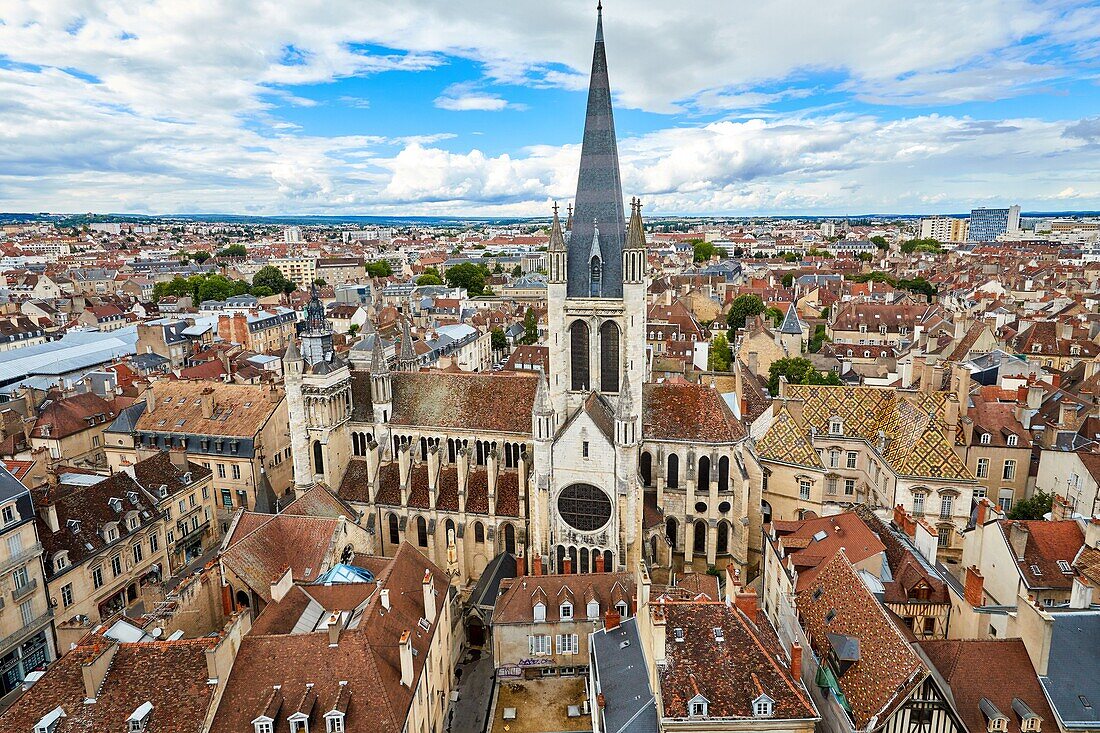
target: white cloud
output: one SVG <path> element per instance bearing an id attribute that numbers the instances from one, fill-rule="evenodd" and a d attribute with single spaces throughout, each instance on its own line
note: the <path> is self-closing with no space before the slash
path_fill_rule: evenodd
<path id="1" fill-rule="evenodd" d="M 514 108 L 519 105 L 512 105 L 505 99 L 495 94 L 479 90 L 469 83 L 452 84 L 434 102 L 436 107 L 451 111 L 500 111 L 510 107 Z"/>

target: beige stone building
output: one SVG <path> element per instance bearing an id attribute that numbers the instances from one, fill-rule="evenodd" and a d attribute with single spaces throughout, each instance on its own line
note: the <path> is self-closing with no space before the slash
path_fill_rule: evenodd
<path id="1" fill-rule="evenodd" d="M 117 416 L 115 404 L 89 392 L 65 397 L 47 402 L 41 409 L 30 433 L 30 444 L 33 449 L 46 448 L 53 459 L 65 461 L 73 465 L 84 465 L 102 468 L 106 465 L 105 443 L 104 432 Z"/>

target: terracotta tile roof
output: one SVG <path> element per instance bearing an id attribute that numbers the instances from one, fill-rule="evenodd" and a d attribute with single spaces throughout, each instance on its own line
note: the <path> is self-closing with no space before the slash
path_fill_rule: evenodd
<path id="1" fill-rule="evenodd" d="M 858 659 L 838 679 L 839 686 L 850 705 L 853 718 L 859 728 L 867 727 L 872 717 L 883 722 L 927 676 L 927 669 L 880 604 L 863 583 L 843 551 L 839 551 L 821 567 L 813 583 L 796 593 L 796 600 L 803 626 L 818 657 L 823 659 L 833 647 L 830 635 L 839 642 L 846 637 L 858 641 Z"/>
<path id="2" fill-rule="evenodd" d="M 365 460 L 352 458 L 349 462 L 337 492 L 338 496 L 345 501 L 353 501 L 359 503 L 367 503 L 369 499 L 368 465 Z"/>
<path id="3" fill-rule="evenodd" d="M 1082 547 L 1073 564 L 1077 571 L 1089 581 L 1094 587 L 1100 585 L 1100 549 L 1086 545 Z"/>
<path id="4" fill-rule="evenodd" d="M 163 451 L 156 455 L 133 464 L 134 475 L 139 483 L 146 489 L 156 495 L 160 486 L 166 486 L 169 497 L 187 489 L 213 475 L 211 470 L 189 460 L 186 470 L 173 464 L 169 452 Z M 190 473 L 189 481 L 184 480 L 184 473 Z"/>
<path id="5" fill-rule="evenodd" d="M 278 579 L 289 566 L 295 581 L 310 581 L 325 571 L 331 543 L 339 525 L 339 520 L 325 517 L 308 517 L 279 514 L 272 517 L 235 541 L 221 554 L 221 561 L 265 601 L 270 601 L 270 584 Z"/>
<path id="6" fill-rule="evenodd" d="M 943 579 L 929 569 L 915 554 L 919 551 L 906 540 L 902 539 L 900 530 L 892 523 L 886 525 L 867 505 L 860 505 L 853 512 L 883 544 L 888 565 L 891 571 L 892 581 L 884 582 L 885 602 L 903 604 L 922 595 L 918 592 L 921 587 L 929 589 L 925 597 L 919 600 L 923 603 L 951 603 L 947 586 Z"/>
<path id="7" fill-rule="evenodd" d="M 63 438 L 80 432 L 96 425 L 109 424 L 118 414 L 113 404 L 93 393 L 81 393 L 50 402 L 40 412 L 31 434 L 34 437 L 47 438 Z"/>
<path id="8" fill-rule="evenodd" d="M 322 484 L 316 484 L 284 507 L 280 513 L 290 515 L 336 518 L 343 515 L 354 522 L 359 512 L 337 496 Z"/>
<path id="9" fill-rule="evenodd" d="M 448 597 L 448 577 L 411 545 L 403 542 L 392 560 L 375 559 L 376 586 L 390 589 L 391 610 L 380 614 L 380 593 L 371 594 L 357 628 L 342 631 L 337 646 L 330 646 L 327 632 L 292 634 L 250 634 L 243 639 L 211 729 L 212 733 L 239 733 L 252 730 L 251 722 L 265 709 L 275 685 L 280 685 L 281 706 L 274 725 L 274 733 L 289 733 L 287 717 L 310 685 L 317 698 L 311 716 L 311 729 L 324 729 L 323 714 L 339 703 L 346 706 L 345 730 L 399 733 L 405 729 L 413 689 L 417 686 Z M 414 654 L 414 679 L 412 688 L 401 685 L 399 640 L 403 631 L 410 630 Z M 418 623 L 424 612 L 421 586 L 426 570 L 431 574 L 437 606 L 436 621 L 425 631 Z M 342 690 L 340 681 L 346 681 L 346 690 Z"/>
<path id="10" fill-rule="evenodd" d="M 745 429 L 736 418 L 720 394 L 710 386 L 681 382 L 646 383 L 643 388 L 643 434 L 646 439 L 717 443 L 737 442 L 746 436 Z"/>
<path id="11" fill-rule="evenodd" d="M 1084 544 L 1084 534 L 1076 520 L 1047 521 L 1043 520 L 1011 520 L 1005 519 L 998 522 L 1007 547 L 1012 548 L 1009 541 L 1012 524 L 1018 524 L 1029 530 L 1023 559 L 1016 562 L 1022 578 L 1029 588 L 1047 588 L 1069 590 L 1072 586 L 1074 575 L 1072 564 Z M 1070 572 L 1063 572 L 1057 561 L 1062 561 L 1070 564 Z"/>
<path id="12" fill-rule="evenodd" d="M 531 428 L 531 414 L 539 378 L 533 374 L 516 372 L 484 374 L 470 373 L 425 373 L 399 372 L 392 376 L 393 400 L 392 424 L 397 425 L 530 434 Z"/>
<path id="13" fill-rule="evenodd" d="M 97 646 L 81 646 L 54 662 L 41 679 L 0 716 L 0 730 L 30 732 L 41 718 L 60 705 L 67 715 L 58 728 L 58 733 L 81 731 L 126 731 L 128 717 L 146 701 L 153 705 L 147 730 L 168 733 L 191 733 L 202 728 L 213 699 L 215 686 L 207 684 L 206 650 L 214 646 L 218 639 L 203 638 L 191 640 L 146 642 L 119 645 L 93 704 L 86 704 L 82 664 L 95 658 Z"/>
<path id="14" fill-rule="evenodd" d="M 1008 719 L 1008 733 L 1021 733 L 1020 719 L 1013 711 L 1013 698 L 1019 698 L 1036 714 L 1041 717 L 1044 730 L 1057 728 L 1057 720 L 1049 705 L 1022 640 L 1018 638 L 1007 639 L 929 640 L 918 642 L 921 649 L 950 686 L 956 709 L 968 730 L 979 733 L 988 729 L 988 721 L 978 706 L 983 697 L 993 703 Z"/>
<path id="15" fill-rule="evenodd" d="M 852 511 L 836 515 L 789 522 L 773 522 L 772 527 L 783 547 L 789 550 L 785 555 L 791 565 L 799 567 L 798 589 L 806 588 L 816 575 L 814 571 L 822 562 L 833 558 L 839 549 L 844 548 L 850 561 L 857 564 L 885 551 L 885 546 L 876 534 Z"/>
<path id="16" fill-rule="evenodd" d="M 497 600 L 493 616 L 493 624 L 529 624 L 533 622 L 533 611 L 536 595 L 546 597 L 546 623 L 560 622 L 560 598 L 571 593 L 574 599 L 594 598 L 599 601 L 601 619 L 606 611 L 612 608 L 618 598 L 626 599 L 629 610 L 634 611 L 635 586 L 633 574 L 626 572 L 608 573 L 565 574 L 529 576 L 501 581 L 501 597 Z M 590 623 L 587 619 L 583 601 L 577 601 L 573 611 L 574 618 L 579 622 Z"/>
<path id="17" fill-rule="evenodd" d="M 753 719 L 753 701 L 764 693 L 774 701 L 773 717 L 779 720 L 813 719 L 818 717 L 817 712 L 804 689 L 794 681 L 786 665 L 777 661 L 786 657 L 773 634 L 766 635 L 739 610 L 722 602 L 678 602 L 672 601 L 651 608 L 653 612 L 663 611 L 666 618 L 665 665 L 658 671 L 661 691 L 662 716 L 666 718 L 689 718 L 689 701 L 701 694 L 708 702 L 708 717 Z M 678 643 L 671 629 L 682 629 L 684 641 Z M 716 641 L 714 629 L 720 629 L 722 641 Z"/>
<path id="18" fill-rule="evenodd" d="M 274 401 L 269 398 L 269 388 L 262 386 L 229 384 L 203 381 L 176 381 L 160 380 L 149 386 L 156 398 L 156 409 L 145 411 L 137 421 L 137 430 L 157 433 L 238 437 L 254 437 L 275 412 L 284 397 L 278 392 L 279 399 Z M 213 390 L 214 412 L 211 418 L 204 418 L 201 403 L 204 390 Z"/>

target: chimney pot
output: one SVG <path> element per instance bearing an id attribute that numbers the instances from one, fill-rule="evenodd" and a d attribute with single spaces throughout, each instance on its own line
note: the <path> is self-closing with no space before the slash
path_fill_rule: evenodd
<path id="1" fill-rule="evenodd" d="M 620 615 L 616 609 L 612 608 L 605 613 L 605 630 L 611 630 L 617 628 L 620 623 Z"/>
<path id="2" fill-rule="evenodd" d="M 735 600 L 735 606 L 747 616 L 749 620 L 755 622 L 757 618 L 758 609 L 757 600 L 757 596 L 754 590 L 750 588 L 736 593 Z"/>
<path id="3" fill-rule="evenodd" d="M 802 647 L 796 642 L 792 644 L 790 652 L 790 672 L 794 680 L 797 682 L 801 680 Z"/>

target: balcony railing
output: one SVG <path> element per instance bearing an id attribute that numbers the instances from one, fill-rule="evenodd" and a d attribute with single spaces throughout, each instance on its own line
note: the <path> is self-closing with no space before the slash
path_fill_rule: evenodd
<path id="1" fill-rule="evenodd" d="M 0 658 L 4 657 L 12 650 L 21 645 L 27 640 L 37 633 L 48 624 L 53 615 L 52 609 L 30 620 L 30 623 L 24 625 L 16 632 L 0 639 Z"/>
<path id="2" fill-rule="evenodd" d="M 13 568 L 18 567 L 39 556 L 43 549 L 41 543 L 37 543 L 15 555 L 0 563 L 0 576 Z"/>
<path id="3" fill-rule="evenodd" d="M 12 590 L 12 594 L 13 602 L 17 603 L 28 596 L 37 588 L 38 584 L 37 578 L 34 578 L 22 586 Z"/>

